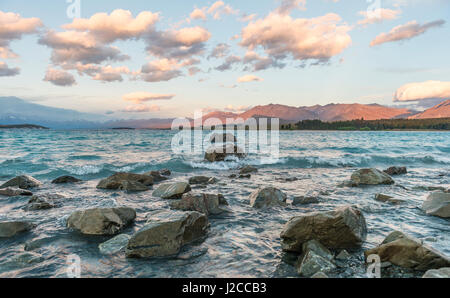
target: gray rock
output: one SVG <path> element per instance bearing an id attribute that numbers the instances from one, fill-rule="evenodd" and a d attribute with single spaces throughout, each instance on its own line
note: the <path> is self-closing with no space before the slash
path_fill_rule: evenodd
<path id="1" fill-rule="evenodd" d="M 53 208 L 60 207 L 61 203 L 59 201 L 66 198 L 64 196 L 57 194 L 42 194 L 40 195 L 35 195 L 31 197 L 28 203 L 24 208 L 26 211 L 41 210 L 49 209 Z"/>
<path id="2" fill-rule="evenodd" d="M 201 176 L 192 176 L 194 177 L 190 177 L 188 181 L 190 185 L 203 184 L 213 184 L 217 182 L 218 181 L 217 179 L 213 177 Z"/>
<path id="3" fill-rule="evenodd" d="M 310 250 L 314 252 L 318 255 L 330 261 L 333 259 L 333 255 L 331 251 L 329 250 L 319 242 L 318 241 L 313 239 L 306 242 L 302 245 L 302 252 L 306 252 Z"/>
<path id="4" fill-rule="evenodd" d="M 325 273 L 321 272 L 319 272 L 315 273 L 315 274 L 310 277 L 312 278 L 328 278 L 328 277 Z"/>
<path id="5" fill-rule="evenodd" d="M 138 230 L 131 238 L 128 243 L 126 250 L 127 257 L 154 257 L 169 256 L 178 254 L 180 250 L 183 246 L 206 236 L 208 227 L 209 226 L 207 217 L 203 214 L 194 211 L 184 212 L 168 211 L 170 212 L 161 212 L 150 216 L 150 219 L 145 226 Z"/>
<path id="6" fill-rule="evenodd" d="M 246 165 L 248 166 L 245 166 L 241 168 L 239 173 L 241 174 L 245 174 L 257 172 L 259 170 L 255 167 L 250 165 Z"/>
<path id="7" fill-rule="evenodd" d="M 388 195 L 380 194 L 382 193 L 378 193 L 376 194 L 375 195 L 375 200 L 386 203 L 388 203 L 396 205 L 400 204 L 405 202 L 405 201 L 400 199 L 396 199 L 393 197 Z"/>
<path id="8" fill-rule="evenodd" d="M 450 278 L 450 267 L 445 267 L 443 268 L 437 269 L 433 269 L 426 271 L 422 278 Z"/>
<path id="9" fill-rule="evenodd" d="M 18 188 L 10 187 L 5 187 L 7 188 L 0 189 L 0 195 L 11 197 L 14 196 L 31 196 L 32 194 L 32 192 L 30 191 Z"/>
<path id="10" fill-rule="evenodd" d="M 67 227 L 75 230 L 87 235 L 113 235 L 117 234 L 125 227 L 133 222 L 136 217 L 136 213 L 134 209 L 126 207 L 120 207 L 116 208 L 96 208 L 78 211 L 71 214 L 67 221 Z"/>
<path id="11" fill-rule="evenodd" d="M 126 234 L 120 234 L 107 241 L 100 244 L 99 245 L 99 250 L 101 254 L 108 255 L 115 254 L 125 249 L 131 236 L 130 236 Z"/>
<path id="12" fill-rule="evenodd" d="M 336 257 L 337 260 L 348 260 L 351 256 L 346 250 L 342 250 Z"/>
<path id="13" fill-rule="evenodd" d="M 196 211 L 204 214 L 208 216 L 210 214 L 214 215 L 219 214 L 226 211 L 220 208 L 221 202 L 223 203 L 224 198 L 221 194 L 217 195 L 213 194 L 197 193 L 188 192 L 188 193 L 183 194 L 181 200 L 174 201 L 170 205 L 171 208 L 179 210 L 188 211 Z"/>
<path id="14" fill-rule="evenodd" d="M 360 246 L 365 239 L 367 232 L 365 219 L 362 213 L 356 208 L 349 206 L 343 206 L 332 211 L 322 212 L 312 212 L 293 217 L 285 225 L 280 236 L 282 240 L 281 244 L 283 250 L 287 251 L 300 252 L 303 244 L 310 240 L 315 239 L 321 243 L 326 247 L 330 249 L 356 248 Z"/>
<path id="15" fill-rule="evenodd" d="M 250 206 L 256 208 L 264 208 L 276 206 L 286 206 L 286 198 L 287 198 L 286 194 L 279 190 L 273 187 L 266 187 L 254 191 L 249 197 L 250 201 Z"/>
<path id="16" fill-rule="evenodd" d="M 305 277 L 310 277 L 319 272 L 327 273 L 336 268 L 336 267 L 333 263 L 317 254 L 313 250 L 309 250 L 305 252 L 305 253 L 297 269 L 298 274 Z"/>
<path id="17" fill-rule="evenodd" d="M 53 184 L 60 184 L 73 183 L 77 183 L 83 181 L 79 179 L 71 176 L 62 176 L 57 178 L 52 181 Z"/>
<path id="18" fill-rule="evenodd" d="M 11 221 L 9 222 L 0 222 L 0 238 L 9 238 L 17 235 L 18 234 L 29 231 L 35 227 L 35 225 L 31 223 L 22 221 Z"/>
<path id="19" fill-rule="evenodd" d="M 391 176 L 396 175 L 406 174 L 407 172 L 407 171 L 406 167 L 400 167 L 392 166 L 394 167 L 389 167 L 389 168 L 383 171 L 384 172 L 389 175 Z"/>
<path id="20" fill-rule="evenodd" d="M 168 183 L 159 185 L 157 189 L 153 191 L 152 195 L 156 197 L 159 197 L 165 199 L 180 199 L 183 194 L 188 192 L 192 189 L 191 188 L 189 184 L 185 182 L 177 182 L 173 183 Z"/>
<path id="21" fill-rule="evenodd" d="M 224 161 L 226 158 L 231 156 L 239 158 L 243 158 L 247 155 L 244 152 L 244 150 L 236 145 L 230 144 L 224 144 L 220 146 L 212 146 L 208 148 L 207 148 L 204 159 L 210 162 Z"/>
<path id="22" fill-rule="evenodd" d="M 186 260 L 197 258 L 207 253 L 208 252 L 208 248 L 204 247 L 206 248 L 200 248 L 181 253 L 177 256 L 177 259 Z"/>
<path id="23" fill-rule="evenodd" d="M 234 135 L 235 134 L 227 133 L 212 133 L 209 140 L 212 144 L 217 143 L 224 143 L 229 142 L 234 143 L 238 141 Z"/>
<path id="24" fill-rule="evenodd" d="M 38 180 L 30 176 L 26 175 L 22 175 L 14 178 L 1 185 L 0 188 L 13 187 L 17 187 L 23 189 L 29 189 L 38 187 L 43 184 Z"/>
<path id="25" fill-rule="evenodd" d="M 146 191 L 150 189 L 149 186 L 153 185 L 154 183 L 152 176 L 136 174 L 132 173 L 116 173 L 109 177 L 102 180 L 98 183 L 97 188 L 102 189 L 122 190 L 129 191 Z"/>
<path id="26" fill-rule="evenodd" d="M 351 176 L 351 180 L 352 186 L 367 185 L 391 184 L 393 184 L 394 180 L 387 174 L 378 170 L 378 169 L 371 168 L 369 169 L 361 169 L 354 172 Z"/>
<path id="27" fill-rule="evenodd" d="M 239 177 L 241 179 L 247 179 L 251 178 L 251 174 L 240 174 Z"/>
<path id="28" fill-rule="evenodd" d="M 161 171 L 152 171 L 145 173 L 142 175 L 151 176 L 153 178 L 153 182 L 159 182 L 164 181 L 169 179 L 168 176 L 170 176 L 170 172 L 169 170 L 169 175 L 163 175 Z M 166 173 L 168 172 L 163 172 Z"/>
<path id="29" fill-rule="evenodd" d="M 305 196 L 297 196 L 299 197 L 294 197 L 292 204 L 295 205 L 301 205 L 308 204 L 319 203 L 319 201 L 317 197 Z"/>
<path id="30" fill-rule="evenodd" d="M 422 208 L 426 213 L 427 215 L 431 215 L 440 217 L 445 218 L 450 218 L 450 193 L 438 192 L 432 192 L 427 198 L 424 202 Z"/>
<path id="31" fill-rule="evenodd" d="M 171 171 L 168 169 L 161 169 L 158 171 L 161 175 L 165 176 L 169 176 L 171 175 Z"/>

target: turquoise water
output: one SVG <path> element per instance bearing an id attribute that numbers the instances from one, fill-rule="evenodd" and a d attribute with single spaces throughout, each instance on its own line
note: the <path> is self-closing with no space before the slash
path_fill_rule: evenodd
<path id="1" fill-rule="evenodd" d="M 263 159 L 255 153 L 242 160 L 211 164 L 203 161 L 201 155 L 179 155 L 172 153 L 170 145 L 174 132 L 146 130 L 83 130 L 77 131 L 37 130 L 0 130 L 0 183 L 21 174 L 29 174 L 45 183 L 36 193 L 58 193 L 67 197 L 62 207 L 44 211 L 23 211 L 27 198 L 0 198 L 0 220 L 29 220 L 39 225 L 34 231 L 14 239 L 0 240 L 0 277 L 26 276 L 65 277 L 67 255 L 77 253 L 82 259 L 82 276 L 87 277 L 233 277 L 237 276 L 254 277 L 296 276 L 294 267 L 286 260 L 289 256 L 281 252 L 279 234 L 284 223 L 291 217 L 308 211 L 329 210 L 344 204 L 357 205 L 364 213 L 368 226 L 368 237 L 362 249 L 371 248 L 381 241 L 392 229 L 399 229 L 426 240 L 428 244 L 450 256 L 450 231 L 448 220 L 427 216 L 419 208 L 429 192 L 428 187 L 450 187 L 450 132 L 312 132 L 304 131 L 280 132 L 280 159 Z M 129 194 L 118 191 L 102 191 L 95 188 L 99 180 L 119 171 L 140 173 L 168 167 L 173 172 L 172 181 L 185 181 L 192 175 L 216 176 L 221 182 L 201 191 L 224 194 L 233 213 L 210 218 L 211 228 L 206 241 L 185 248 L 187 252 L 200 249 L 207 252 L 196 258 L 185 260 L 174 258 L 159 260 L 129 260 L 122 254 L 103 256 L 98 251 L 97 245 L 109 238 L 102 237 L 88 237 L 75 234 L 65 228 L 65 221 L 72 211 L 85 208 L 124 205 L 136 208 L 138 215 L 136 224 L 124 231 L 130 235 L 145 223 L 145 215 L 152 211 L 168 208 L 168 202 L 151 196 L 151 191 Z M 312 194 L 320 197 L 320 203 L 298 207 L 292 206 L 261 211 L 248 207 L 248 196 L 256 188 L 269 185 L 277 187 L 288 194 L 288 202 L 295 196 Z M 386 168 L 393 165 L 408 166 L 408 174 L 394 177 L 396 185 L 352 188 L 338 186 L 356 169 L 362 167 Z M 227 177 L 244 164 L 256 165 L 260 170 L 249 179 L 231 179 Z M 395 206 L 374 201 L 373 197 L 378 191 L 407 201 L 403 205 Z M 83 183 L 72 185 L 51 185 L 50 180 L 62 175 L 70 175 L 83 179 Z M 357 266 L 353 269 L 343 268 L 336 276 L 361 276 L 365 268 Z M 30 261 L 23 261 L 24 244 L 31 241 L 35 244 Z M 361 250 L 353 253 L 362 258 Z M 295 176 L 297 181 L 284 181 Z"/>

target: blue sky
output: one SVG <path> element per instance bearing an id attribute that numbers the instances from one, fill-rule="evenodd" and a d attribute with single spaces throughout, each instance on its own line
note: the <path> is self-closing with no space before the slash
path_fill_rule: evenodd
<path id="1" fill-rule="evenodd" d="M 329 14 L 337 15 L 341 19 L 332 24 L 347 29 L 340 36 L 349 36 L 352 41 L 327 56 L 319 65 L 312 65 L 317 59 L 300 59 L 291 56 L 292 52 L 282 58 L 267 51 L 267 46 L 278 51 L 277 39 L 262 41 L 254 50 L 257 54 L 284 63 L 284 67 L 271 67 L 256 71 L 242 62 L 234 63 L 231 70 L 221 71 L 214 69 L 232 55 L 242 59 L 251 49 L 243 44 L 242 31 L 253 22 L 264 21 L 269 25 L 268 15 L 276 11 L 283 1 L 267 0 L 223 1 L 222 9 L 227 6 L 232 10 L 228 15 L 223 9 L 219 20 L 208 14 L 206 20 L 190 18 L 190 14 L 196 8 L 209 8 L 217 1 L 193 1 L 181 0 L 159 1 L 91 1 L 81 0 L 81 19 L 88 19 L 97 13 L 110 13 L 117 9 L 129 10 L 134 18 L 142 11 L 159 12 L 159 19 L 154 25 L 160 32 L 185 28 L 201 28 L 211 35 L 202 41 L 203 51 L 192 57 L 199 60 L 198 64 L 193 65 L 201 71 L 192 76 L 187 73 L 187 67 L 177 69 L 183 74 L 167 80 L 149 82 L 129 74 L 122 75 L 122 81 L 104 82 L 85 74 L 81 75 L 74 69 L 63 69 L 51 60 L 53 48 L 37 41 L 50 30 L 65 31 L 61 26 L 72 22 L 65 12 L 69 4 L 64 0 L 31 1 L 13 0 L 0 0 L 0 12 L 20 14 L 20 18 L 39 18 L 43 25 L 36 32 L 23 34 L 18 38 L 8 41 L 9 48 L 19 56 L 15 58 L 0 58 L 0 62 L 7 64 L 9 68 L 20 68 L 20 74 L 0 76 L 0 96 L 16 96 L 45 105 L 68 108 L 86 112 L 108 113 L 123 118 L 134 118 L 191 116 L 196 108 L 240 110 L 257 105 L 275 103 L 297 106 L 334 103 L 377 103 L 389 105 L 405 103 L 393 102 L 394 93 L 407 84 L 434 81 L 441 94 L 417 95 L 411 93 L 421 87 L 420 91 L 430 85 L 408 86 L 399 98 L 408 104 L 427 99 L 440 98 L 447 95 L 450 72 L 450 61 L 448 54 L 450 47 L 450 0 L 390 0 L 380 1 L 379 8 L 397 12 L 394 18 L 382 17 L 376 22 L 367 25 L 357 24 L 365 17 L 357 13 L 366 11 L 371 4 L 363 0 L 307 0 L 292 8 L 287 14 L 292 21 L 298 19 L 313 20 Z M 140 71 L 144 64 L 167 57 L 156 57 L 146 50 L 146 41 L 141 38 L 130 38 L 125 40 L 117 40 L 107 45 L 116 47 L 131 58 L 124 61 L 103 61 L 96 66 L 126 67 L 132 72 Z M 371 43 L 377 36 L 414 21 L 425 30 L 407 39 L 399 39 L 370 47 Z M 43 81 L 49 68 L 68 73 L 77 83 L 61 86 L 50 80 Z M 171 95 L 170 99 L 159 99 L 155 96 L 132 102 L 124 100 L 124 94 Z M 221 43 L 229 45 L 229 52 L 221 58 L 207 58 L 215 46 Z M 259 79 L 239 84 L 238 77 L 251 76 Z M 251 21 L 242 21 L 243 16 L 257 14 Z M 297 42 L 306 42 L 300 34 L 293 39 Z M 337 38 L 334 33 L 330 32 L 330 38 Z M 434 26 L 434 21 L 442 21 Z M 255 35 L 265 32 L 256 31 Z"/>

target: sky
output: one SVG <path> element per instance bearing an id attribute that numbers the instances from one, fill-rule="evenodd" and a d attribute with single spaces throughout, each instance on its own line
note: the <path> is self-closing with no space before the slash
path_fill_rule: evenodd
<path id="1" fill-rule="evenodd" d="M 241 112 L 254 106 L 274 103 L 296 106 L 336 103 L 354 103 L 410 106 L 421 109 L 450 98 L 450 0 L 248 0 L 200 1 L 178 0 L 157 1 L 77 0 L 0 0 L 0 96 L 16 96 L 34 103 L 126 118 L 158 118 L 192 116 L 195 110 Z"/>

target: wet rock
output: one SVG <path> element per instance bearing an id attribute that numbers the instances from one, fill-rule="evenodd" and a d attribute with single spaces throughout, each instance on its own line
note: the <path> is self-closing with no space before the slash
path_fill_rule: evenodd
<path id="1" fill-rule="evenodd" d="M 231 157 L 244 158 L 246 155 L 243 149 L 237 146 L 238 145 L 228 144 L 224 144 L 220 146 L 212 146 L 207 149 L 205 153 L 205 160 L 212 162 L 223 161 L 228 157 L 233 156 Z"/>
<path id="2" fill-rule="evenodd" d="M 424 275 L 423 274 L 423 278 L 450 278 L 450 267 L 445 267 L 443 268 L 437 269 L 433 269 L 426 271 Z"/>
<path id="3" fill-rule="evenodd" d="M 217 179 L 213 177 L 201 176 L 192 176 L 194 177 L 190 177 L 188 181 L 190 185 L 203 184 L 212 184 L 217 183 L 218 180 Z"/>
<path id="4" fill-rule="evenodd" d="M 400 167 L 392 166 L 394 167 L 389 167 L 389 168 L 383 171 L 384 172 L 389 175 L 391 176 L 396 175 L 406 174 L 407 172 L 407 168 L 405 167 Z"/>
<path id="5" fill-rule="evenodd" d="M 57 194 L 43 194 L 39 195 L 36 195 L 32 196 L 28 202 L 27 206 L 24 207 L 25 211 L 42 210 L 54 208 L 60 207 L 60 200 L 65 199 L 65 197 L 61 195 Z"/>
<path id="6" fill-rule="evenodd" d="M 394 180 L 387 174 L 378 170 L 378 169 L 371 168 L 369 169 L 361 169 L 354 172 L 351 176 L 351 180 L 352 186 L 367 185 L 393 184 Z"/>
<path id="7" fill-rule="evenodd" d="M 328 277 L 325 273 L 318 271 L 320 272 L 318 272 L 311 276 L 311 278 L 328 278 Z"/>
<path id="8" fill-rule="evenodd" d="M 30 176 L 26 175 L 22 175 L 14 178 L 6 182 L 0 186 L 0 190 L 1 188 L 12 187 L 17 187 L 23 189 L 29 189 L 38 187 L 43 184 L 38 180 Z"/>
<path id="9" fill-rule="evenodd" d="M 342 250 L 336 257 L 337 260 L 348 260 L 351 256 L 346 250 Z"/>
<path id="10" fill-rule="evenodd" d="M 131 236 L 130 236 L 126 234 L 120 234 L 107 241 L 100 244 L 99 245 L 99 250 L 101 254 L 108 255 L 115 254 L 125 249 Z"/>
<path id="11" fill-rule="evenodd" d="M 134 209 L 126 207 L 120 207 L 116 208 L 94 208 L 85 210 L 77 211 L 71 214 L 67 221 L 67 227 L 78 231 L 83 234 L 90 235 L 113 235 L 117 234 L 125 227 L 133 222 L 136 217 L 136 213 Z"/>
<path id="12" fill-rule="evenodd" d="M 237 175 L 236 174 L 232 174 L 227 177 L 232 179 L 234 178 L 237 178 Z"/>
<path id="13" fill-rule="evenodd" d="M 164 175 L 160 172 L 162 171 L 151 171 L 143 174 L 143 175 L 150 176 L 154 179 L 153 180 L 154 183 L 164 181 L 170 179 L 167 177 L 171 174 L 167 175 Z"/>
<path id="14" fill-rule="evenodd" d="M 151 216 L 149 221 L 131 237 L 126 248 L 126 253 L 127 257 L 154 257 L 169 256 L 177 254 L 183 246 L 204 237 L 207 233 L 208 226 L 209 226 L 207 217 L 203 214 L 194 211 L 184 212 L 168 211 L 170 212 L 161 212 Z"/>
<path id="15" fill-rule="evenodd" d="M 192 250 L 187 251 L 179 254 L 177 257 L 177 259 L 186 260 L 197 258 L 207 253 L 208 252 L 208 248 L 204 247 L 206 248 L 200 248 Z"/>
<path id="16" fill-rule="evenodd" d="M 386 237 L 384 241 L 377 247 L 364 252 L 366 258 L 372 254 L 377 254 L 380 258 L 382 262 L 389 262 L 400 267 L 409 268 L 416 270 L 422 270 L 435 269 L 443 267 L 450 267 L 450 259 L 438 251 L 424 244 L 419 240 L 403 233 L 398 231 L 394 231 Z"/>
<path id="17" fill-rule="evenodd" d="M 295 205 L 301 205 L 308 204 L 319 203 L 319 201 L 317 197 L 305 196 L 297 196 L 299 197 L 294 197 L 293 200 L 292 204 Z"/>
<path id="18" fill-rule="evenodd" d="M 109 177 L 102 180 L 98 183 L 97 188 L 102 189 L 124 190 L 127 191 L 145 191 L 150 189 L 149 186 L 153 185 L 154 182 L 152 177 L 147 175 L 143 175 L 131 173 L 116 173 Z"/>
<path id="19" fill-rule="evenodd" d="M 296 177 L 287 177 L 289 178 L 285 178 L 284 181 L 288 182 L 292 182 L 300 180 Z"/>
<path id="20" fill-rule="evenodd" d="M 22 252 L 15 255 L 5 261 L 0 263 L 0 267 L 3 271 L 16 270 L 26 268 L 34 264 L 40 263 L 44 261 L 45 260 L 41 255 L 37 253 L 27 252 Z"/>
<path id="21" fill-rule="evenodd" d="M 332 252 L 319 242 L 317 240 L 313 239 L 308 241 L 302 245 L 302 252 L 304 253 L 310 250 L 314 252 L 318 255 L 330 261 L 334 258 Z"/>
<path id="22" fill-rule="evenodd" d="M 422 208 L 426 213 L 427 215 L 431 215 L 440 217 L 445 218 L 450 218 L 450 193 L 438 192 L 432 192 L 427 198 L 424 202 Z"/>
<path id="23" fill-rule="evenodd" d="M 158 171 L 161 175 L 165 176 L 169 176 L 171 175 L 171 171 L 168 169 L 161 169 Z"/>
<path id="24" fill-rule="evenodd" d="M 227 133 L 213 133 L 212 135 L 211 133 L 210 139 L 209 139 L 212 144 L 217 143 L 225 143 L 229 142 L 234 143 L 238 141 L 234 135 L 235 134 Z"/>
<path id="25" fill-rule="evenodd" d="M 170 208 L 174 209 L 186 211 L 196 211 L 202 213 L 206 215 L 214 215 L 219 214 L 224 212 L 225 210 L 221 209 L 220 206 L 224 199 L 221 194 L 217 195 L 213 194 L 197 193 L 188 192 L 188 193 L 183 194 L 181 200 L 175 201 L 170 204 Z"/>
<path id="26" fill-rule="evenodd" d="M 276 206 L 286 206 L 286 198 L 287 198 L 286 194 L 279 190 L 273 187 L 266 187 L 254 191 L 249 197 L 250 201 L 250 206 L 256 208 L 264 208 Z"/>
<path id="27" fill-rule="evenodd" d="M 405 201 L 400 199 L 396 199 L 393 197 L 388 195 L 380 194 L 382 193 L 378 193 L 376 194 L 375 195 L 375 200 L 386 203 L 389 203 L 397 205 L 398 204 L 404 203 Z"/>
<path id="28" fill-rule="evenodd" d="M 349 206 L 336 208 L 335 210 L 326 212 L 312 212 L 291 218 L 285 225 L 280 235 L 282 240 L 281 244 L 284 251 L 295 251 L 300 252 L 303 244 L 310 240 L 315 239 L 321 243 L 326 247 L 330 249 L 347 248 L 352 248 L 359 247 L 365 239 L 367 231 L 365 219 L 362 213 L 356 208 Z"/>
<path id="29" fill-rule="evenodd" d="M 251 174 L 242 174 L 238 176 L 240 177 L 238 178 L 243 179 L 250 179 L 251 178 Z"/>
<path id="30" fill-rule="evenodd" d="M 191 188 L 189 184 L 185 182 L 177 182 L 173 183 L 161 184 L 152 194 L 153 196 L 158 197 L 165 199 L 180 199 L 183 194 L 188 192 L 192 189 Z"/>
<path id="31" fill-rule="evenodd" d="M 57 178 L 52 181 L 53 184 L 60 184 L 73 183 L 77 183 L 83 181 L 81 180 L 71 176 L 62 176 Z"/>
<path id="32" fill-rule="evenodd" d="M 35 225 L 31 223 L 22 221 L 12 221 L 8 222 L 0 222 L 0 238 L 9 238 L 21 233 L 29 231 L 35 227 Z"/>
<path id="33" fill-rule="evenodd" d="M 14 196 L 31 196 L 32 194 L 32 192 L 30 191 L 18 188 L 10 187 L 5 187 L 7 188 L 0 189 L 0 195 L 11 197 Z"/>
<path id="34" fill-rule="evenodd" d="M 306 277 L 310 277 L 319 272 L 325 273 L 330 271 L 336 268 L 336 267 L 332 262 L 325 258 L 319 255 L 312 250 L 305 251 L 305 253 L 297 269 L 299 275 Z"/>
<path id="35" fill-rule="evenodd" d="M 245 174 L 257 172 L 259 170 L 255 167 L 250 165 L 246 165 L 248 166 L 245 166 L 241 168 L 239 173 L 241 174 Z"/>

